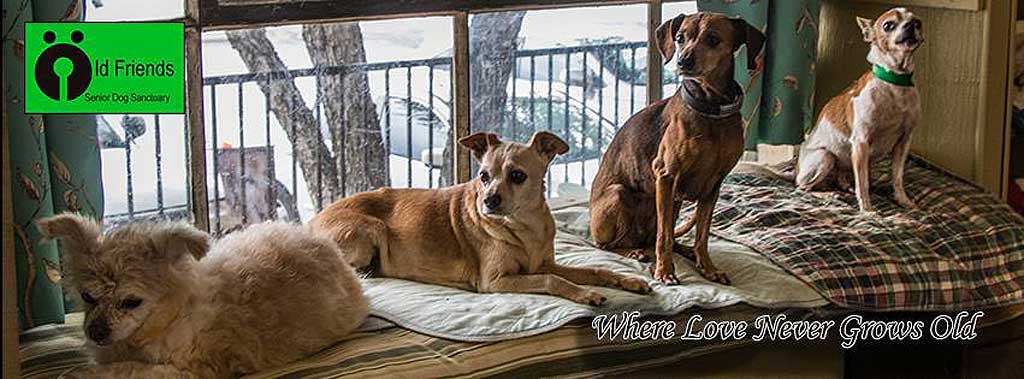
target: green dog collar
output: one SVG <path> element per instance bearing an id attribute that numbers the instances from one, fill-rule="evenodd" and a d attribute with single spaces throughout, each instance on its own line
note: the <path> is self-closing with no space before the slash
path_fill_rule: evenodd
<path id="1" fill-rule="evenodd" d="M 913 79 L 913 74 L 898 74 L 890 71 L 876 64 L 873 67 L 872 74 L 877 78 L 883 81 L 899 86 L 910 87 L 914 86 Z"/>

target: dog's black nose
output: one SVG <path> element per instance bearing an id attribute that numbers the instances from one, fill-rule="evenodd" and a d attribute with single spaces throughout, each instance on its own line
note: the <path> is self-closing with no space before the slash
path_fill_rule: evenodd
<path id="1" fill-rule="evenodd" d="M 109 326 L 106 322 L 100 321 L 94 321 L 88 326 L 87 331 L 88 337 L 94 341 L 100 344 L 105 343 L 110 335 L 111 330 Z"/>
<path id="2" fill-rule="evenodd" d="M 497 209 L 501 204 L 502 200 L 499 194 L 495 194 L 489 196 L 484 199 L 484 203 L 487 208 L 493 210 Z"/>
<path id="3" fill-rule="evenodd" d="M 679 67 L 684 70 L 692 70 L 695 65 L 695 58 L 692 54 L 688 55 L 682 57 L 679 62 Z"/>

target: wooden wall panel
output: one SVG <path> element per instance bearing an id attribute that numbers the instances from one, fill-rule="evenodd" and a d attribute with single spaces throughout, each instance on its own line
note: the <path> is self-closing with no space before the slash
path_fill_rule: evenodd
<path id="1" fill-rule="evenodd" d="M 924 21 L 925 42 L 917 53 L 915 78 L 922 97 L 923 119 L 913 138 L 913 151 L 965 178 L 977 179 L 975 160 L 978 155 L 978 138 L 977 125 L 983 85 L 983 28 L 985 21 L 985 11 L 981 12 L 919 7 L 911 9 Z M 893 5 L 829 0 L 822 4 L 817 83 L 815 101 L 817 111 L 829 100 L 870 67 L 865 59 L 868 49 L 855 22 L 856 16 L 875 18 Z"/>
<path id="2" fill-rule="evenodd" d="M 899 0 L 898 3 L 903 6 L 913 7 L 916 6 L 923 6 L 945 8 L 971 10 L 979 10 L 983 8 L 984 0 Z M 893 4 L 893 1 L 881 0 L 851 0 L 858 2 L 868 2 L 888 4 Z"/>
<path id="3" fill-rule="evenodd" d="M 982 69 L 984 80 L 981 91 L 982 106 L 978 112 L 976 147 L 979 156 L 974 160 L 975 172 L 974 179 L 982 186 L 1005 199 L 1007 195 L 1007 188 L 1010 122 L 1010 98 L 1013 56 L 1010 52 L 1013 45 L 1013 22 L 1016 13 L 1015 0 L 987 0 L 986 8 L 983 47 L 983 65 Z"/>

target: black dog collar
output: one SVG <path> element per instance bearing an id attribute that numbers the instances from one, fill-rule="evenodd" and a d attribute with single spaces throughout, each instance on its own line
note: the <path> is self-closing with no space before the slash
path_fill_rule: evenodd
<path id="1" fill-rule="evenodd" d="M 707 96 L 697 81 L 691 78 L 683 78 L 680 91 L 683 102 L 690 108 L 705 117 L 717 119 L 724 118 L 734 115 L 740 112 L 743 101 L 743 93 L 738 83 L 732 81 L 730 85 L 730 92 L 735 94 L 731 102 L 724 104 L 719 104 L 708 101 Z"/>

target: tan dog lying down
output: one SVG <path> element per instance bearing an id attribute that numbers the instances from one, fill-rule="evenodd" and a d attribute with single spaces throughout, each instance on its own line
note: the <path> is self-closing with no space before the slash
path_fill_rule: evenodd
<path id="1" fill-rule="evenodd" d="M 103 235 L 95 221 L 75 214 L 64 214 L 38 221 L 44 235 L 62 238 L 70 267 L 70 278 L 86 305 L 85 330 L 98 365 L 71 372 L 70 376 L 80 377 L 153 378 L 214 378 L 233 377 L 280 365 L 308 356 L 334 343 L 360 325 L 369 311 L 355 272 L 343 261 L 335 243 L 303 226 L 280 223 L 259 224 L 224 237 L 210 249 L 207 235 L 188 225 L 172 223 L 140 223 L 117 228 Z"/>
<path id="2" fill-rule="evenodd" d="M 544 178 L 550 162 L 556 155 L 568 152 L 568 147 L 559 137 L 547 132 L 537 132 L 527 145 L 504 142 L 492 133 L 477 133 L 462 139 L 458 142 L 470 149 L 480 168 L 479 176 L 472 181 L 440 190 L 416 189 L 380 189 L 355 195 L 331 204 L 311 221 L 312 226 L 327 233 L 338 242 L 349 263 L 357 269 L 373 268 L 380 275 L 449 286 L 480 292 L 513 292 L 550 294 L 584 304 L 601 305 L 606 299 L 597 292 L 578 285 L 617 286 L 633 292 L 646 293 L 651 289 L 642 278 L 620 275 L 604 269 L 562 266 L 554 261 L 554 221 L 545 200 Z"/>

